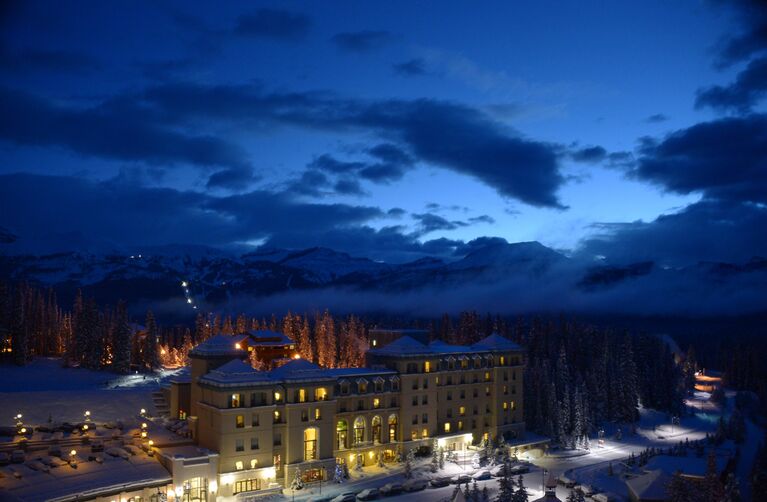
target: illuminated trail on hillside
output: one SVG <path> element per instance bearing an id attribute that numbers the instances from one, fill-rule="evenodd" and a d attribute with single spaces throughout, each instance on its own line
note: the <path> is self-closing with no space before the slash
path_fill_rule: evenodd
<path id="1" fill-rule="evenodd" d="M 195 304 L 194 300 L 190 292 L 189 285 L 189 283 L 185 280 L 181 281 L 181 286 L 184 292 L 184 296 L 188 305 L 191 305 L 194 310 L 198 308 Z"/>

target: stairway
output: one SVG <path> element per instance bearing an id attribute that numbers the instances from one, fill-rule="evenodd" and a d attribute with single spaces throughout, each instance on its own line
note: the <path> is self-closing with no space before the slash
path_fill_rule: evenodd
<path id="1" fill-rule="evenodd" d="M 160 390 L 152 391 L 152 398 L 153 402 L 157 415 L 164 417 L 170 417 L 170 411 L 168 403 L 166 401 L 164 393 Z"/>

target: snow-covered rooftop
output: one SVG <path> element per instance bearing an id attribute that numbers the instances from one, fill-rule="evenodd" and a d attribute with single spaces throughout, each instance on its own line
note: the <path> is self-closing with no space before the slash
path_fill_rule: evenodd
<path id="1" fill-rule="evenodd" d="M 667 496 L 667 488 L 672 476 L 659 469 L 647 472 L 647 473 L 640 476 L 627 480 L 626 483 L 630 493 L 638 500 L 665 500 Z"/>
<path id="2" fill-rule="evenodd" d="M 259 371 L 255 369 L 249 364 L 239 359 L 233 359 L 233 360 L 211 371 L 200 378 L 200 382 L 223 384 L 232 384 L 266 382 L 270 381 L 268 373 Z"/>
<path id="3" fill-rule="evenodd" d="M 235 356 L 244 352 L 244 344 L 238 349 L 236 344 L 241 343 L 247 338 L 247 335 L 237 335 L 239 336 L 219 334 L 211 337 L 193 348 L 190 354 L 206 356 L 219 355 L 231 355 Z"/>
<path id="4" fill-rule="evenodd" d="M 522 347 L 508 339 L 503 337 L 497 333 L 494 333 L 472 345 L 472 349 L 485 350 L 523 350 Z"/>
<path id="5" fill-rule="evenodd" d="M 383 347 L 378 349 L 373 349 L 368 352 L 375 355 L 399 356 L 430 355 L 481 352 L 516 350 L 523 350 L 519 345 L 497 334 L 493 334 L 471 346 L 455 345 L 448 344 L 442 341 L 434 341 L 426 345 L 408 336 L 403 336 Z"/>
<path id="6" fill-rule="evenodd" d="M 0 500 L 48 500 L 53 501 L 88 500 L 99 497 L 105 497 L 134 489 L 146 487 L 163 486 L 171 482 L 171 475 L 157 460 L 142 453 L 131 457 L 130 460 L 103 455 L 103 464 L 78 457 L 76 469 L 66 464 L 51 468 L 48 472 L 37 471 L 23 464 L 16 464 L 0 468 L 3 475 L 2 489 L 0 491 Z M 21 477 L 14 476 L 14 471 L 18 473 Z"/>

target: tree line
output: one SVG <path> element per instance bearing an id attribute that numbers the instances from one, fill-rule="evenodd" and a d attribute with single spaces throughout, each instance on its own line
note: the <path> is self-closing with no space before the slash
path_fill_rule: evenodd
<path id="1" fill-rule="evenodd" d="M 71 310 L 64 310 L 57 303 L 55 292 L 23 284 L 13 285 L 0 282 L 0 340 L 5 359 L 24 365 L 32 356 L 61 356 L 67 365 L 120 372 L 152 370 L 162 366 L 184 365 L 193 346 L 217 334 L 243 333 L 249 330 L 268 330 L 282 333 L 294 341 L 301 357 L 326 368 L 363 366 L 368 343 L 368 330 L 383 325 L 426 329 L 430 339 L 469 346 L 495 331 L 527 348 L 527 368 L 524 380 L 524 405 L 525 420 L 529 429 L 552 437 L 565 446 L 588 446 L 588 438 L 603 421 L 633 422 L 638 418 L 638 404 L 672 413 L 681 413 L 691 368 L 676 363 L 668 345 L 660 338 L 648 335 L 613 332 L 563 318 L 550 320 L 503 317 L 466 312 L 454 317 L 447 314 L 438 319 L 401 319 L 349 316 L 335 317 L 328 311 L 300 315 L 289 312 L 280 318 L 259 319 L 245 315 L 198 314 L 192 326 L 159 327 L 151 311 L 142 319 L 143 325 L 132 321 L 123 301 L 114 306 L 99 306 L 94 299 L 78 293 Z M 253 366 L 264 367 L 257 360 Z"/>

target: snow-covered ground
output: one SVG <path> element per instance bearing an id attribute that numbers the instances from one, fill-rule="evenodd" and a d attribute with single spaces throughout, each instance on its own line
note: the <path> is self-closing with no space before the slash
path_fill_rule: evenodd
<path id="1" fill-rule="evenodd" d="M 709 393 L 698 392 L 686 402 L 692 414 L 681 418 L 678 424 L 672 424 L 668 415 L 652 410 L 640 409 L 641 418 L 635 432 L 623 428 L 621 440 L 616 439 L 616 427 L 606 428 L 606 439 L 601 447 L 595 439 L 590 452 L 553 452 L 548 456 L 530 457 L 532 462 L 531 471 L 522 477 L 532 500 L 543 495 L 543 484 L 548 472 L 553 472 L 554 476 L 565 475 L 575 481 L 598 487 L 601 491 L 613 494 L 616 501 L 629 500 L 624 480 L 620 475 L 624 468 L 622 464 L 632 452 L 637 455 L 649 446 L 667 448 L 687 439 L 691 441 L 705 438 L 707 432 L 714 433 L 722 409 L 709 400 Z M 401 467 L 382 467 L 365 467 L 362 474 L 351 472 L 352 480 L 343 484 L 323 483 L 322 496 L 335 495 L 350 491 L 358 492 L 366 488 L 379 488 L 389 482 L 405 482 Z M 421 491 L 386 498 L 398 502 L 445 502 L 452 495 L 455 485 L 440 488 L 427 488 Z M 463 467 L 453 464 L 446 464 L 445 469 L 433 475 L 429 470 L 430 458 L 417 461 L 413 477 L 451 476 L 465 472 L 470 474 L 487 468 L 471 469 L 468 460 Z M 757 445 L 764 434 L 747 421 L 748 435 L 746 441 L 741 448 L 741 458 L 749 456 L 747 444 Z M 286 489 L 286 497 L 301 500 L 319 495 L 319 486 L 315 484 L 294 493 Z M 491 501 L 496 497 L 499 480 L 493 479 L 477 482 L 479 490 L 487 486 Z M 721 463 L 735 446 L 727 442 L 718 451 Z M 564 501 L 571 490 L 560 485 L 556 491 L 559 498 Z M 655 457 L 654 461 L 662 463 L 670 458 L 675 461 L 683 461 L 679 457 Z M 705 459 L 695 458 L 690 454 L 689 463 L 705 465 Z M 608 475 L 612 463 L 614 475 Z"/>
<path id="2" fill-rule="evenodd" d="M 48 422 L 49 418 L 54 421 L 77 421 L 82 419 L 85 410 L 90 411 L 93 421 L 110 421 L 135 416 L 142 407 L 150 414 L 155 414 L 151 393 L 159 388 L 160 384 L 182 370 L 163 370 L 150 377 L 141 374 L 119 375 L 103 371 L 61 367 L 60 359 L 39 357 L 26 366 L 0 366 L 0 403 L 7 414 L 6 420 L 0 418 L 0 424 L 11 425 L 11 417 L 18 413 L 23 413 L 25 423 L 38 424 Z"/>

